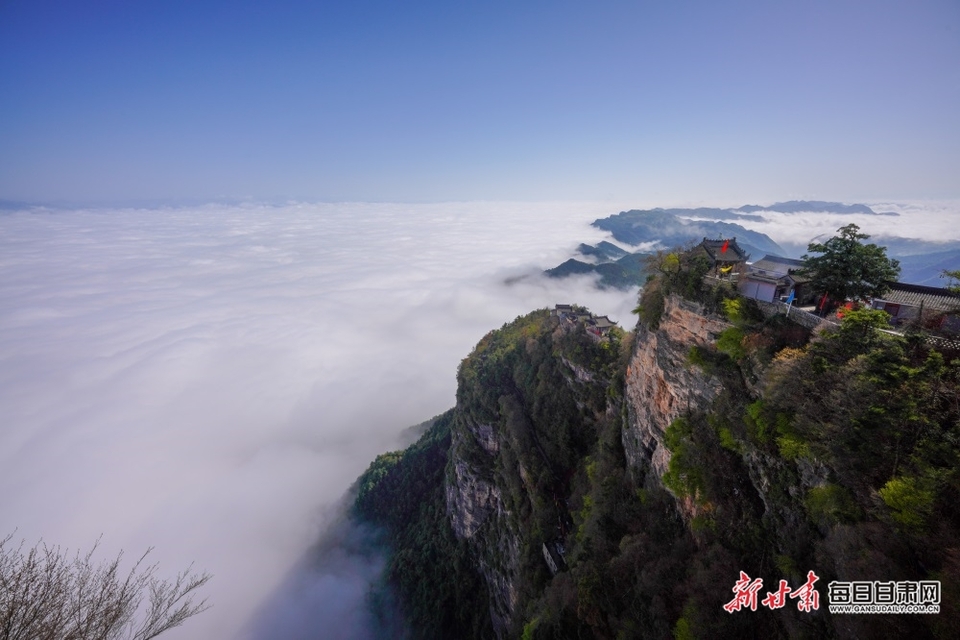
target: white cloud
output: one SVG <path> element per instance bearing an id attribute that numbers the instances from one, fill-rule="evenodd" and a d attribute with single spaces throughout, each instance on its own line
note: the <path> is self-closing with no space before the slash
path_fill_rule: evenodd
<path id="1" fill-rule="evenodd" d="M 782 245 L 791 245 L 802 253 L 810 242 L 824 240 L 834 235 L 840 227 L 853 223 L 858 225 L 862 232 L 871 235 L 871 241 L 879 241 L 885 237 L 904 237 L 936 242 L 960 240 L 960 201 L 929 201 L 909 204 L 881 203 L 868 203 L 875 212 L 893 212 L 901 215 L 893 216 L 858 214 L 792 213 L 760 212 L 765 221 L 735 221 L 743 226 L 766 234 Z"/>
<path id="2" fill-rule="evenodd" d="M 155 558 L 169 574 L 192 562 L 216 575 L 207 590 L 215 607 L 169 635 L 173 638 L 234 637 L 317 538 L 331 507 L 376 454 L 395 446 L 399 431 L 453 405 L 456 366 L 484 333 L 534 308 L 575 300 L 629 324 L 632 293 L 592 291 L 589 279 L 553 281 L 531 276 L 506 286 L 505 279 L 560 264 L 579 242 L 596 242 L 605 236 L 587 223 L 612 211 L 601 206 L 556 204 L 292 205 L 283 206 L 203 207 L 193 209 L 24 212 L 0 216 L 0 398 L 6 422 L 0 438 L 0 491 L 5 497 L 0 530 L 73 548 L 89 546 L 102 532 L 104 551 L 123 548 L 133 553 L 155 545 Z"/>

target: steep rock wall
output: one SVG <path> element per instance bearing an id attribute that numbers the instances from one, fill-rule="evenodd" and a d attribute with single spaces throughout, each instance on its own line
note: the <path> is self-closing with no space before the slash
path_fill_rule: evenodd
<path id="1" fill-rule="evenodd" d="M 706 314 L 700 304 L 672 295 L 665 299 L 664 310 L 657 329 L 652 330 L 641 323 L 637 326 L 635 347 L 627 369 L 625 390 L 627 417 L 622 436 L 627 463 L 637 483 L 659 482 L 669 467 L 671 453 L 664 443 L 665 430 L 674 420 L 684 415 L 711 412 L 714 401 L 724 389 L 731 393 L 732 380 L 722 381 L 689 362 L 689 353 L 693 347 L 712 348 L 719 334 L 732 325 L 719 317 Z M 757 514 L 773 534 L 770 541 L 778 553 L 787 553 L 792 547 L 791 536 L 807 522 L 803 501 L 809 490 L 827 484 L 828 471 L 822 464 L 804 460 L 788 461 L 757 448 L 751 442 L 739 441 L 739 467 L 746 473 L 731 490 L 730 504 L 741 503 L 736 508 L 749 512 L 751 502 Z M 687 522 L 700 512 L 700 506 L 692 496 L 684 496 L 677 499 L 677 508 Z M 759 397 L 762 386 L 762 379 L 752 384 L 746 378 L 741 378 L 742 387 L 737 392 Z"/>
<path id="2" fill-rule="evenodd" d="M 519 533 L 511 522 L 510 513 L 505 505 L 501 488 L 496 484 L 495 467 L 496 456 L 500 450 L 500 444 L 492 425 L 478 425 L 459 415 L 458 422 L 452 433 L 451 455 L 445 487 L 447 511 L 454 533 L 459 539 L 467 540 L 474 552 L 477 568 L 484 577 L 490 596 L 490 617 L 498 637 L 502 637 L 507 631 L 517 603 L 518 593 L 516 582 L 519 569 Z"/>
<path id="3" fill-rule="evenodd" d="M 469 544 L 477 569 L 483 575 L 489 594 L 491 620 L 497 637 L 515 637 L 519 632 L 526 598 L 542 588 L 546 566 L 542 554 L 543 545 L 563 538 L 569 530 L 570 516 L 567 507 L 570 480 L 577 465 L 596 440 L 597 422 L 609 414 L 607 388 L 619 354 L 619 338 L 599 342 L 587 335 L 581 323 L 561 323 L 544 310 L 523 317 L 486 336 L 462 364 L 459 372 L 457 403 L 444 488 L 447 514 L 456 537 Z"/>
<path id="4" fill-rule="evenodd" d="M 730 326 L 722 318 L 705 316 L 702 306 L 672 294 L 666 298 L 662 317 L 657 330 L 650 330 L 641 323 L 637 326 L 634 351 L 626 372 L 626 387 L 627 423 L 623 431 L 623 444 L 629 466 L 639 480 L 650 468 L 659 477 L 667 471 L 670 458 L 669 450 L 664 446 L 664 432 L 671 422 L 686 412 L 706 410 L 722 389 L 722 383 L 687 362 L 691 347 L 712 345 L 719 333 Z"/>

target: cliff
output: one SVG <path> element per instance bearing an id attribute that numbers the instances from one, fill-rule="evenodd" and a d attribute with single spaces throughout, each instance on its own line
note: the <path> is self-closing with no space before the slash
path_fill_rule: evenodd
<path id="1" fill-rule="evenodd" d="M 540 310 L 486 336 L 460 367 L 455 425 L 446 485 L 446 507 L 456 537 L 468 542 L 487 585 L 494 628 L 499 636 L 516 635 L 521 608 L 548 577 L 542 546 L 565 538 L 571 522 L 568 504 L 571 477 L 595 443 L 601 423 L 611 420 L 607 392 L 611 376 L 618 368 L 620 333 L 600 341 L 588 334 L 583 325 L 574 320 L 563 321 Z"/>
<path id="2" fill-rule="evenodd" d="M 637 330 L 598 340 L 579 325 L 538 310 L 486 335 L 460 366 L 456 407 L 437 420 L 421 441 L 406 452 L 382 455 L 360 481 L 357 516 L 384 527 L 393 553 L 385 579 L 396 586 L 414 637 L 879 637 L 883 636 L 948 637 L 960 617 L 960 478 L 960 359 L 877 332 L 870 312 L 854 313 L 838 332 L 816 336 L 780 316 L 769 318 L 730 291 L 698 289 L 691 279 L 686 298 L 653 281 L 640 304 Z M 833 580 L 940 580 L 943 592 L 940 615 L 832 615 L 827 609 L 827 583 Z M 782 579 L 795 590 L 815 571 L 821 607 L 807 612 L 794 605 L 729 613 L 723 608 L 741 571 L 765 581 L 761 598 Z M 439 621 L 437 610 L 457 612 Z"/>
<path id="3" fill-rule="evenodd" d="M 650 465 L 655 476 L 660 477 L 667 472 L 670 454 L 664 443 L 664 435 L 669 425 L 681 415 L 707 410 L 724 386 L 716 376 L 705 375 L 702 369 L 690 366 L 688 356 L 692 347 L 707 347 L 715 343 L 717 336 L 732 325 L 720 317 L 705 315 L 703 306 L 675 295 L 667 298 L 658 330 L 639 324 L 636 330 L 636 346 L 626 370 L 627 420 L 623 430 L 623 444 L 628 465 L 639 477 Z"/>

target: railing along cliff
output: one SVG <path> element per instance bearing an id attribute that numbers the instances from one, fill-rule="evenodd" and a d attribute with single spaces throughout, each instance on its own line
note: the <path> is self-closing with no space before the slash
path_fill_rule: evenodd
<path id="1" fill-rule="evenodd" d="M 836 323 L 795 307 L 790 307 L 782 302 L 767 302 L 754 300 L 767 318 L 780 313 L 786 314 L 789 309 L 789 318 L 795 322 L 812 330 L 816 329 L 822 325 L 838 326 Z M 926 343 L 940 349 L 960 350 L 960 339 L 943 337 L 924 334 L 923 339 Z M 886 333 L 903 337 L 903 333 L 891 330 L 882 330 Z"/>
<path id="2" fill-rule="evenodd" d="M 777 314 L 782 313 L 786 315 L 789 311 L 789 318 L 798 324 L 812 330 L 817 328 L 823 324 L 836 326 L 836 323 L 830 321 L 808 312 L 779 301 L 773 302 L 755 301 L 766 317 L 770 317 Z"/>

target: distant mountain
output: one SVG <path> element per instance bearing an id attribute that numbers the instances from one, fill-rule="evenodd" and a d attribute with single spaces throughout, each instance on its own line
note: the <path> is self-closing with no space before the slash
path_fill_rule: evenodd
<path id="1" fill-rule="evenodd" d="M 646 278 L 643 259 L 650 254 L 640 252 L 625 255 L 614 261 L 610 261 L 597 264 L 591 264 L 572 258 L 557 266 L 544 272 L 550 278 L 564 278 L 572 275 L 589 274 L 596 274 L 600 276 L 598 284 L 602 288 L 611 288 L 624 289 L 642 284 Z"/>
<path id="2" fill-rule="evenodd" d="M 796 201 L 779 202 L 769 206 L 749 205 L 739 207 L 736 211 L 751 213 L 766 211 L 785 213 L 811 212 L 818 213 L 853 214 L 886 215 L 896 216 L 900 214 L 892 212 L 876 212 L 867 205 L 859 204 L 848 205 L 836 202 L 816 201 Z"/>
<path id="3" fill-rule="evenodd" d="M 546 270 L 544 273 L 550 277 L 555 278 L 561 278 L 573 275 L 578 275 L 596 273 L 596 268 L 598 265 L 589 264 L 574 258 L 570 258 L 556 267 Z"/>
<path id="4" fill-rule="evenodd" d="M 704 238 L 736 238 L 739 245 L 752 255 L 758 257 L 769 253 L 783 255 L 785 250 L 765 234 L 749 230 L 739 224 L 709 220 L 692 220 L 685 217 L 712 217 L 707 213 L 723 210 L 705 209 L 676 209 L 666 210 L 658 208 L 650 210 L 631 210 L 594 221 L 593 226 L 610 232 L 617 241 L 633 245 L 655 242 L 666 248 L 685 245 L 698 242 Z"/>
<path id="5" fill-rule="evenodd" d="M 867 241 L 887 248 L 888 255 L 899 258 L 906 256 L 922 255 L 952 251 L 960 249 L 960 241 L 954 241 L 936 242 L 912 238 L 873 236 Z"/>
<path id="6" fill-rule="evenodd" d="M 593 256 L 602 261 L 609 261 L 618 259 L 628 254 L 629 252 L 607 241 L 602 241 L 595 246 L 588 245 L 583 243 L 579 245 L 577 251 L 583 255 L 588 256 Z"/>
<path id="7" fill-rule="evenodd" d="M 617 241 L 630 245 L 655 243 L 664 248 L 691 245 L 705 238 L 736 238 L 739 245 L 752 256 L 761 257 L 765 254 L 784 255 L 784 250 L 766 234 L 752 231 L 738 224 L 718 221 L 717 218 L 736 219 L 749 219 L 758 217 L 718 208 L 676 209 L 656 209 L 648 210 L 631 210 L 594 221 L 593 226 L 610 232 Z M 580 254 L 596 259 L 599 263 L 593 264 L 572 258 L 554 268 L 544 271 L 548 277 L 559 278 L 580 274 L 598 274 L 600 287 L 622 289 L 643 284 L 647 275 L 643 267 L 643 259 L 650 253 L 643 251 L 630 253 L 606 240 L 596 245 L 581 244 L 577 249 Z"/>
<path id="8" fill-rule="evenodd" d="M 770 254 L 799 258 L 806 247 L 790 245 L 786 250 L 765 234 L 750 230 L 729 220 L 763 220 L 762 212 L 899 215 L 894 213 L 877 213 L 867 205 L 817 201 L 788 201 L 765 206 L 747 205 L 734 209 L 712 208 L 684 208 L 631 210 L 593 221 L 593 226 L 611 233 L 614 239 L 626 245 L 654 244 L 665 249 L 697 243 L 703 238 L 736 238 L 739 245 L 754 259 Z M 943 281 L 939 276 L 944 269 L 960 269 L 960 241 L 936 242 L 900 237 L 874 237 L 868 241 L 887 247 L 887 254 L 901 261 L 901 282 L 943 287 Z M 581 244 L 577 250 L 582 256 L 591 256 L 599 264 L 589 263 L 574 258 L 545 272 L 549 277 L 560 278 L 576 274 L 595 273 L 600 276 L 600 287 L 625 288 L 642 284 L 647 276 L 642 267 L 642 261 L 647 252 L 630 253 L 610 242 L 603 241 L 595 245 Z"/>
<path id="9" fill-rule="evenodd" d="M 35 205 L 26 202 L 9 200 L 0 199 L 0 211 L 14 211 L 32 209 Z"/>
<path id="10" fill-rule="evenodd" d="M 942 271 L 960 269 L 960 249 L 899 257 L 901 269 L 900 282 L 937 287 L 944 287 L 948 283 L 941 277 Z"/>
<path id="11" fill-rule="evenodd" d="M 748 212 L 739 214 L 738 210 L 715 208 L 701 207 L 699 208 L 680 208 L 656 209 L 679 217 L 692 218 L 698 218 L 720 220 L 741 220 L 764 221 L 763 217 L 759 215 L 752 215 Z"/>

